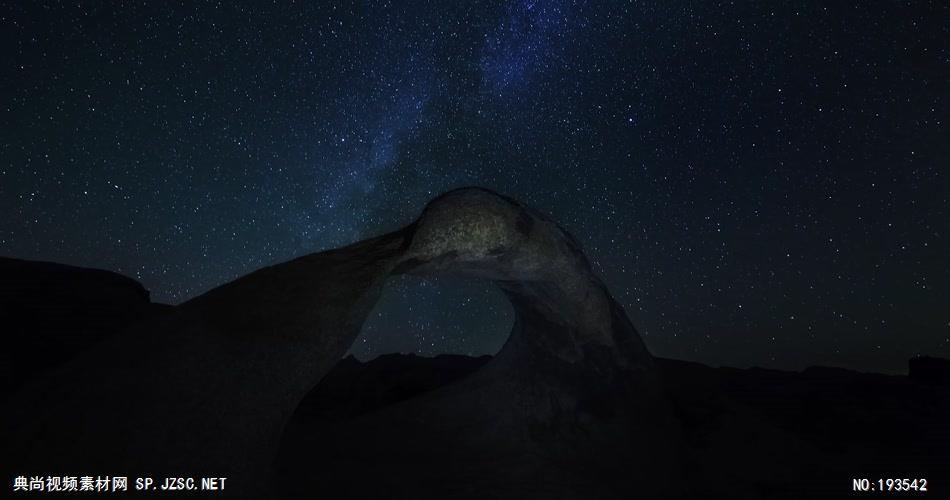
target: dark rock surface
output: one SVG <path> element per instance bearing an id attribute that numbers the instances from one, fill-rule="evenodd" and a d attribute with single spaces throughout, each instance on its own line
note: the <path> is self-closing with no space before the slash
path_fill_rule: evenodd
<path id="1" fill-rule="evenodd" d="M 909 376 L 915 380 L 924 383 L 938 384 L 950 387 L 950 360 L 925 356 L 921 356 L 910 359 L 909 368 Z"/>
<path id="2" fill-rule="evenodd" d="M 302 399 L 341 358 L 358 334 L 386 279 L 393 274 L 459 274 L 492 280 L 508 295 L 517 318 L 508 342 L 499 354 L 472 375 L 414 398 L 387 406 L 388 425 L 367 430 L 383 438 L 399 434 L 416 444 L 400 462 L 406 473 L 422 473 L 411 464 L 434 459 L 451 466 L 431 482 L 419 475 L 413 497 L 493 497 L 628 498 L 633 494 L 655 498 L 682 498 L 687 492 L 681 460 L 683 442 L 651 357 L 626 315 L 592 271 L 574 239 L 550 220 L 514 201 L 482 189 L 462 189 L 432 200 L 417 221 L 401 230 L 339 249 L 309 255 L 246 275 L 107 340 L 13 394 L 2 440 L 10 445 L 5 459 L 21 473 L 39 470 L 109 471 L 125 475 L 217 475 L 230 477 L 228 495 L 250 498 L 266 497 L 268 474 L 286 425 Z M 390 469 L 366 493 L 391 497 L 405 492 L 405 477 Z M 614 481 L 631 475 L 644 481 Z"/>
<path id="3" fill-rule="evenodd" d="M 137 282 L 122 275 L 102 270 L 82 268 L 53 263 L 4 258 L 0 258 L 0 325 L 4 347 L 0 352 L 0 389 L 6 395 L 18 389 L 28 380 L 55 369 L 103 340 L 120 333 L 134 323 L 161 313 L 167 306 L 150 303 L 148 291 Z"/>
<path id="4" fill-rule="evenodd" d="M 918 382 L 910 377 L 857 372 L 838 368 L 814 367 L 798 372 L 763 369 L 714 368 L 684 361 L 658 360 L 665 388 L 673 399 L 676 413 L 686 431 L 695 469 L 717 474 L 722 485 L 748 485 L 751 498 L 840 498 L 850 496 L 853 478 L 929 478 L 932 494 L 939 497 L 947 492 L 942 486 L 950 475 L 950 432 L 946 424 L 950 419 L 950 389 Z"/>
<path id="5" fill-rule="evenodd" d="M 295 417 L 334 420 L 351 418 L 376 409 L 408 399 L 422 393 L 448 384 L 470 374 L 481 367 L 492 358 L 488 355 L 477 357 L 444 354 L 434 357 L 419 357 L 413 354 L 388 354 L 377 357 L 370 363 L 362 363 L 350 355 L 340 361 L 303 400 L 295 412 Z"/>
<path id="6" fill-rule="evenodd" d="M 758 369 L 714 368 L 696 363 L 665 359 L 656 359 L 663 385 L 674 402 L 675 418 L 688 437 L 688 476 L 693 483 L 692 492 L 696 498 L 758 498 L 764 499 L 841 498 L 849 495 L 852 478 L 892 477 L 930 478 L 931 489 L 940 487 L 950 468 L 950 431 L 945 423 L 950 419 L 950 390 L 910 377 L 861 373 L 837 368 L 815 367 L 799 372 Z M 455 466 L 436 455 L 418 454 L 411 460 L 416 449 L 432 450 L 434 436 L 373 432 L 378 427 L 392 428 L 391 405 L 425 408 L 431 400 L 424 396 L 467 372 L 473 373 L 486 363 L 485 358 L 446 357 L 434 358 L 389 354 L 363 364 L 349 357 L 338 364 L 304 401 L 287 430 L 279 459 L 277 482 L 286 496 L 299 497 L 315 491 L 332 498 L 375 497 L 379 475 L 398 474 L 403 480 L 383 496 L 410 497 L 418 481 L 435 481 Z M 610 479 L 618 484 L 631 481 L 630 473 Z M 298 477 L 309 477 L 314 482 L 300 483 Z M 452 443 L 453 436 L 437 436 Z"/>

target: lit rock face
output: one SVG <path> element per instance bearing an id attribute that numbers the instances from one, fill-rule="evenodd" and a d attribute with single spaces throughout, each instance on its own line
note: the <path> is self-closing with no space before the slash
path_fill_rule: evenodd
<path id="1" fill-rule="evenodd" d="M 417 222 L 409 246 L 393 271 L 420 275 L 457 274 L 491 279 L 510 297 L 520 315 L 542 317 L 559 327 L 530 340 L 540 343 L 539 348 L 567 361 L 575 362 L 583 358 L 585 347 L 607 347 L 618 366 L 646 370 L 652 367 L 652 359 L 638 335 L 625 319 L 615 318 L 616 313 L 623 314 L 602 283 L 593 274 L 576 241 L 555 223 L 510 199 L 482 189 L 464 189 L 451 192 L 430 202 Z"/>
<path id="2" fill-rule="evenodd" d="M 629 498 L 632 493 L 649 498 L 679 497 L 678 434 L 658 384 L 652 358 L 622 310 L 590 268 L 574 239 L 551 221 L 516 202 L 484 189 L 454 190 L 432 201 L 416 222 L 401 230 L 339 249 L 313 254 L 251 273 L 177 307 L 162 319 L 139 325 L 26 390 L 44 394 L 45 398 L 23 398 L 13 415 L 10 440 L 19 463 L 69 470 L 108 470 L 113 474 L 227 475 L 229 495 L 258 498 L 266 492 L 266 478 L 285 427 L 300 400 L 340 360 L 355 338 L 390 274 L 432 275 L 452 273 L 491 279 L 509 296 L 517 321 L 501 353 L 470 377 L 376 413 L 359 429 L 379 447 L 359 463 L 333 459 L 328 450 L 346 446 L 327 434 L 312 452 L 328 454 L 330 467 L 312 474 L 354 475 L 366 494 L 386 496 L 422 484 L 439 485 L 414 497 L 512 497 Z M 386 453 L 441 465 L 429 470 L 401 470 L 385 460 Z M 376 459 L 380 470 L 365 475 Z M 438 474 L 426 483 L 425 474 Z"/>

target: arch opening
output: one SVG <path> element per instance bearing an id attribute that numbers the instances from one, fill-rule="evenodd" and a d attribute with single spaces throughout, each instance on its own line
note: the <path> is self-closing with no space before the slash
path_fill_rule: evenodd
<path id="1" fill-rule="evenodd" d="M 433 357 L 444 354 L 455 354 L 473 357 L 496 354 L 508 340 L 514 321 L 514 311 L 508 298 L 489 280 L 448 276 L 436 276 L 395 275 L 388 280 L 378 301 L 364 323 L 358 336 L 345 355 L 352 355 L 362 363 L 387 354 L 411 354 L 423 357 Z"/>
<path id="2" fill-rule="evenodd" d="M 490 280 L 449 276 L 421 276 L 408 275 L 392 275 L 383 287 L 379 299 L 363 324 L 360 332 L 344 356 L 306 396 L 298 407 L 292 429 L 298 427 L 297 419 L 327 421 L 356 416 L 427 392 L 467 376 L 478 370 L 503 348 L 512 333 L 515 316 L 514 308 L 508 297 Z"/>

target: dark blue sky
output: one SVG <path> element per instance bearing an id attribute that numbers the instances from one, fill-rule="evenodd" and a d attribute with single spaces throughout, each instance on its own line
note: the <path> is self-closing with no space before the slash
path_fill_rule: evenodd
<path id="1" fill-rule="evenodd" d="M 948 168 L 947 99 L 950 79 L 949 12 L 946 2 L 582 2 L 541 1 L 475 2 L 202 3 L 171 7 L 163 3 L 7 4 L 0 8 L 0 34 L 8 55 L 0 64 L 0 254 L 112 269 L 140 279 L 159 301 L 178 303 L 260 267 L 392 229 L 411 220 L 429 198 L 454 186 L 482 185 L 515 197 L 551 215 L 576 236 L 657 355 L 715 363 L 799 368 L 816 363 L 898 372 L 915 353 L 950 356 Z M 507 303 L 483 283 L 403 279 L 390 288 L 353 351 L 363 357 L 394 351 L 483 353 L 498 348 L 511 321 Z"/>

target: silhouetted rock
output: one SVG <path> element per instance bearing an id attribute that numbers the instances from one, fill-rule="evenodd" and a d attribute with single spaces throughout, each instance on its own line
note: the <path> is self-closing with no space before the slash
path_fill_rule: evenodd
<path id="1" fill-rule="evenodd" d="M 3 392 L 7 393 L 20 387 L 25 381 L 52 370 L 108 337 L 117 334 L 130 325 L 162 309 L 161 305 L 150 303 L 148 291 L 137 282 L 122 275 L 102 270 L 81 268 L 54 263 L 0 258 L 0 327 L 4 349 L 0 350 L 0 374 Z"/>
<path id="2" fill-rule="evenodd" d="M 741 485 L 751 487 L 751 498 L 840 498 L 850 494 L 850 478 L 902 477 L 931 479 L 945 477 L 950 463 L 950 436 L 945 423 L 950 420 L 950 389 L 920 384 L 908 377 L 858 372 L 836 368 L 814 367 L 798 372 L 764 369 L 713 368 L 695 363 L 659 359 L 658 366 L 689 441 L 696 471 L 711 476 L 699 482 L 723 484 L 717 496 L 729 499 L 732 486 Z"/>
<path id="3" fill-rule="evenodd" d="M 910 477 L 930 478 L 932 489 L 947 470 L 950 436 L 945 423 L 950 417 L 950 392 L 945 388 L 917 382 L 907 377 L 864 373 L 832 367 L 812 367 L 800 372 L 760 369 L 713 368 L 697 363 L 665 359 L 656 359 L 663 384 L 674 403 L 676 420 L 687 434 L 690 487 L 695 498 L 840 498 L 850 493 L 850 478 L 885 477 L 898 471 Z M 373 432 L 378 427 L 393 428 L 392 414 L 385 406 L 430 408 L 432 394 L 444 380 L 464 369 L 475 370 L 484 360 L 454 356 L 452 365 L 419 356 L 389 355 L 362 364 L 350 357 L 336 366 L 307 397 L 304 403 L 326 411 L 297 413 L 286 432 L 276 484 L 286 485 L 283 493 L 295 497 L 305 496 L 307 486 L 293 479 L 305 476 L 319 478 L 320 492 L 327 497 L 371 496 L 378 472 L 390 468 L 399 471 L 408 485 L 431 480 L 457 467 L 454 455 L 412 453 L 416 449 L 439 449 L 429 440 L 456 442 L 452 436 L 422 433 L 407 436 L 399 432 Z M 627 473 L 605 479 L 605 484 L 627 484 L 632 480 Z M 474 473 L 471 497 L 481 492 L 484 478 Z M 352 483 L 361 473 L 373 478 L 370 485 L 354 487 Z M 431 377 L 427 384 L 420 375 Z"/>
<path id="4" fill-rule="evenodd" d="M 950 386 L 950 360 L 939 358 L 922 356 L 913 358 L 909 362 L 909 375 L 913 380 L 924 383 L 936 384 Z"/>
<path id="5" fill-rule="evenodd" d="M 297 408 L 296 414 L 316 418 L 338 419 L 349 418 L 410 398 L 424 392 L 438 388 L 470 374 L 480 368 L 492 358 L 488 355 L 477 357 L 445 354 L 432 357 L 422 357 L 413 355 L 387 354 L 378 357 L 368 363 L 361 363 L 352 356 L 346 357 L 337 364 L 306 397 Z"/>

